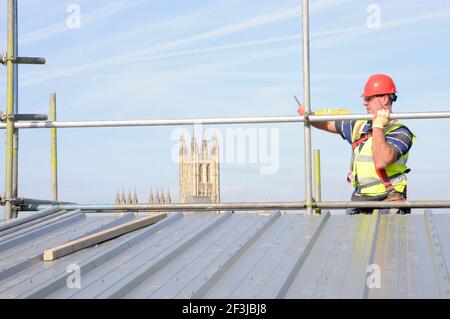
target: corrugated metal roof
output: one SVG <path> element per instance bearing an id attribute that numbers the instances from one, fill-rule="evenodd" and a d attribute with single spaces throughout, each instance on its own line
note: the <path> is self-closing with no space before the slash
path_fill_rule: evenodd
<path id="1" fill-rule="evenodd" d="M 361 215 L 323 214 L 319 216 L 275 212 L 271 214 L 193 213 L 189 214 L 173 213 L 158 223 L 53 261 L 43 261 L 42 254 L 44 250 L 108 227 L 118 225 L 139 217 L 131 213 L 120 216 L 110 214 L 100 215 L 75 211 L 61 212 L 10 228 L 0 223 L 0 298 L 264 298 L 449 298 L 450 226 L 450 214 L 384 215 Z M 81 288 L 68 288 L 67 281 L 73 265 L 80 266 Z"/>

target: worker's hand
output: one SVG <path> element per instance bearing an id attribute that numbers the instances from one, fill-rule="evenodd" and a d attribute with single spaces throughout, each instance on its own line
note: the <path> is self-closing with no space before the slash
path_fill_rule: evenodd
<path id="1" fill-rule="evenodd" d="M 300 116 L 304 116 L 304 107 L 300 104 L 297 110 L 297 112 Z"/>
<path id="2" fill-rule="evenodd" d="M 374 128 L 379 128 L 384 129 L 389 123 L 389 117 L 390 113 L 389 110 L 385 109 L 381 109 L 377 111 L 377 112 L 374 116 L 374 118 L 372 126 Z"/>

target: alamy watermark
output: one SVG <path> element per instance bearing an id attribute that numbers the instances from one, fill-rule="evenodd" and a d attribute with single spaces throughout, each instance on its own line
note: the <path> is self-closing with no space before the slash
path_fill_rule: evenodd
<path id="1" fill-rule="evenodd" d="M 381 288 L 381 267 L 377 264 L 369 264 L 366 271 L 368 274 L 366 281 L 366 284 L 369 289 L 380 288 Z"/>
<path id="2" fill-rule="evenodd" d="M 203 129 L 202 123 L 194 125 L 194 136 L 203 138 L 209 140 L 216 138 L 219 145 L 218 159 L 219 163 L 236 164 L 255 164 L 259 165 L 260 173 L 264 175 L 273 174 L 277 173 L 279 169 L 280 145 L 280 133 L 278 128 L 251 127 L 243 128 L 227 128 L 223 131 L 216 128 L 211 128 Z M 191 136 L 191 130 L 183 128 L 177 128 L 172 131 L 171 139 L 176 142 L 172 149 L 171 156 L 173 162 L 179 164 L 180 162 L 179 152 L 180 146 L 180 137 L 183 136 L 188 150 L 190 148 Z"/>
<path id="3" fill-rule="evenodd" d="M 70 14 L 69 15 L 66 20 L 66 25 L 68 29 L 77 29 L 81 28 L 81 9 L 80 5 L 76 4 L 69 4 L 67 7 L 66 12 Z"/>
<path id="4" fill-rule="evenodd" d="M 366 11 L 369 15 L 367 18 L 366 23 L 368 28 L 381 28 L 381 9 L 380 5 L 376 4 L 371 4 L 367 6 Z"/>
<path id="5" fill-rule="evenodd" d="M 69 274 L 66 280 L 66 284 L 69 289 L 80 289 L 81 287 L 81 270 L 79 265 L 75 264 L 71 264 L 67 266 L 66 271 Z"/>

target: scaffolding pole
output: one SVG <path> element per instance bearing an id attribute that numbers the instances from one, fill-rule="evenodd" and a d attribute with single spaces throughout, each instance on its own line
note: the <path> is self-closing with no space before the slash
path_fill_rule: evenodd
<path id="1" fill-rule="evenodd" d="M 21 205 L 21 210 L 26 211 L 36 211 L 46 209 L 50 207 L 58 207 L 62 210 L 74 210 L 79 209 L 86 212 L 123 211 L 146 211 L 150 212 L 161 211 L 219 211 L 229 210 L 238 211 L 284 210 L 302 210 L 307 209 L 306 201 L 299 201 L 297 202 L 266 202 L 262 203 L 256 202 L 248 202 L 205 204 L 147 204 L 125 205 L 114 205 L 92 204 L 87 205 L 73 204 L 54 205 L 51 204 L 33 203 Z M 434 200 L 432 201 L 409 201 L 399 202 L 377 201 L 368 202 L 366 201 L 325 201 L 313 203 L 313 208 L 330 209 L 363 208 L 450 208 L 450 200 Z"/>
<path id="2" fill-rule="evenodd" d="M 78 204 L 74 202 L 60 201 L 47 200 L 37 199 L 25 198 L 21 197 L 19 198 L 15 198 L 11 199 L 11 202 L 15 205 L 21 205 L 19 206 L 26 205 L 36 205 L 45 204 L 56 205 L 71 204 L 76 205 Z"/>
<path id="3" fill-rule="evenodd" d="M 48 116 L 45 114 L 15 114 L 14 118 L 16 122 L 17 121 L 46 121 L 48 120 Z"/>
<path id="4" fill-rule="evenodd" d="M 16 119 L 15 115 L 18 111 L 18 64 L 45 64 L 45 58 L 25 57 L 18 57 L 18 0 L 7 0 L 7 50 L 6 55 L 0 57 L 0 63 L 7 66 L 6 105 L 6 113 L 4 117 L 5 124 L 1 124 L 2 128 L 6 128 L 5 175 L 5 198 L 3 199 L 5 203 L 4 220 L 8 220 L 17 217 L 17 212 L 11 202 L 11 198 L 17 197 L 18 191 L 18 159 L 19 137 L 18 127 L 15 127 L 14 123 Z"/>
<path id="5" fill-rule="evenodd" d="M 57 202 L 58 198 L 58 186 L 57 155 L 57 128 L 52 128 L 50 133 L 51 135 L 51 199 Z M 56 93 L 52 93 L 50 96 L 50 121 L 56 121 Z"/>
<path id="6" fill-rule="evenodd" d="M 13 196 L 13 186 L 14 148 L 13 144 L 14 142 L 14 91 L 15 75 L 13 59 L 16 55 L 14 37 L 15 39 L 15 13 L 17 9 L 17 0 L 8 0 L 7 7 L 7 51 L 6 55 L 7 77 L 7 90 L 6 94 L 7 98 L 6 113 L 6 148 L 5 171 L 5 200 L 4 219 L 9 220 L 14 217 L 14 214 L 12 204 L 10 200 Z"/>
<path id="7" fill-rule="evenodd" d="M 305 121 L 305 116 L 278 116 L 274 117 L 246 117 L 212 118 L 174 119 L 160 119 L 138 120 L 106 120 L 84 121 L 21 121 L 14 124 L 15 128 L 25 129 L 64 128 L 124 127 L 143 126 L 168 126 L 191 125 L 212 125 L 235 124 L 254 124 L 277 123 L 300 123 Z M 391 113 L 389 117 L 391 120 L 396 119 L 439 119 L 450 118 L 450 112 L 407 112 L 403 113 Z M 369 114 L 347 114 L 343 115 L 308 115 L 308 122 L 318 122 L 340 120 L 366 120 L 373 119 L 373 115 Z M 6 124 L 0 123 L 0 129 L 6 129 Z"/>
<path id="8" fill-rule="evenodd" d="M 303 34 L 302 38 L 303 42 L 303 82 L 304 104 L 304 147 L 305 169 L 305 197 L 307 208 L 307 214 L 312 214 L 312 171 L 311 148 L 311 126 L 308 117 L 311 111 L 310 104 L 310 78 L 309 33 L 309 0 L 303 0 L 302 5 L 302 28 Z"/>
<path id="9" fill-rule="evenodd" d="M 18 197 L 18 167 L 19 145 L 19 129 L 14 128 L 13 135 L 13 170 L 12 193 L 12 197 Z M 13 62 L 14 81 L 13 86 L 14 102 L 14 108 L 15 120 L 17 120 L 17 114 L 19 113 L 18 102 L 18 65 Z M 14 10 L 14 37 L 13 41 L 14 43 L 14 51 L 13 56 L 18 56 L 18 8 L 16 3 Z M 13 206 L 12 217 L 17 218 L 17 211 Z"/>
<path id="10" fill-rule="evenodd" d="M 320 150 L 314 150 L 314 201 L 316 202 L 320 202 L 321 200 L 321 169 L 320 164 Z M 315 212 L 319 214 L 321 213 L 321 209 L 316 209 Z"/>

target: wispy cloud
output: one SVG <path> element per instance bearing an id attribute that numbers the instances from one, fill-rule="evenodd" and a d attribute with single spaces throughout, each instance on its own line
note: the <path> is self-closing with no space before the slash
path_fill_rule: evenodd
<path id="1" fill-rule="evenodd" d="M 213 29 L 209 31 L 200 33 L 195 35 L 180 39 L 159 44 L 145 49 L 139 50 L 101 61 L 100 64 L 114 65 L 123 63 L 124 62 L 133 62 L 138 61 L 143 57 L 151 55 L 156 53 L 188 44 L 215 39 L 265 25 L 281 21 L 295 17 L 298 13 L 298 7 L 292 7 L 290 8 L 273 13 L 260 15 L 256 17 L 234 24 L 228 25 Z"/>
<path id="2" fill-rule="evenodd" d="M 260 45 L 281 42 L 287 42 L 300 39 L 300 35 L 295 35 L 243 42 L 190 50 L 185 50 L 163 53 L 164 51 L 188 44 L 214 39 L 228 35 L 295 17 L 299 12 L 299 7 L 292 7 L 270 14 L 264 14 L 238 23 L 217 28 L 181 39 L 160 44 L 144 49 L 101 60 L 91 63 L 62 68 L 50 71 L 45 74 L 36 74 L 25 79 L 21 85 L 25 86 L 38 84 L 50 80 L 74 75 L 84 71 L 125 64 L 191 55 Z M 312 49 L 328 48 L 375 31 L 363 25 L 359 25 L 311 33 L 312 43 Z M 446 18 L 450 16 L 450 7 L 439 10 L 432 11 L 413 17 L 382 22 L 382 27 L 375 32 L 383 32 L 391 29 L 414 24 L 433 19 Z M 280 53 L 271 56 L 282 56 L 289 52 L 295 52 L 296 48 L 292 46 L 284 48 L 276 48 Z M 324 9 L 330 2 L 324 0 L 319 8 Z M 267 56 L 268 52 L 263 52 L 262 56 Z M 244 57 L 242 61 L 249 61 Z M 254 57 L 249 60 L 259 59 Z"/>
<path id="3" fill-rule="evenodd" d="M 82 22 L 84 26 L 93 23 L 98 20 L 106 18 L 119 13 L 136 6 L 141 5 L 148 2 L 150 0 L 122 0 L 97 9 L 86 13 L 82 12 Z M 66 21 L 62 20 L 61 22 L 53 25 L 30 32 L 25 34 L 21 36 L 19 40 L 19 44 L 22 45 L 31 43 L 50 37 L 60 34 L 67 31 Z"/>
<path id="4" fill-rule="evenodd" d="M 382 28 L 387 27 L 398 27 L 412 24 L 425 21 L 432 20 L 449 17 L 450 15 L 450 7 L 446 7 L 448 8 L 444 8 L 437 10 L 432 11 L 413 17 L 389 21 L 387 22 L 383 22 L 381 26 Z"/>
<path id="5" fill-rule="evenodd" d="M 227 25 L 204 32 L 185 38 L 167 42 L 148 48 L 131 52 L 111 59 L 107 59 L 103 62 L 114 64 L 120 64 L 124 62 L 130 63 L 131 62 L 141 61 L 143 57 L 147 57 L 150 55 L 163 51 L 185 45 L 220 38 L 229 35 L 245 31 L 270 24 L 294 18 L 298 18 L 300 14 L 300 8 L 297 6 L 293 6 L 273 13 L 263 14 L 257 16 L 238 23 Z M 316 12 L 340 5 L 350 2 L 354 2 L 354 0 L 323 0 L 314 2 L 311 8 L 311 12 Z"/>
<path id="6" fill-rule="evenodd" d="M 25 86 L 37 84 L 54 79 L 73 75 L 86 70 L 130 63 L 144 60 L 161 58 L 164 56 L 153 56 L 159 52 L 178 47 L 184 45 L 214 39 L 228 35 L 292 18 L 297 17 L 300 11 L 298 6 L 294 6 L 274 13 L 259 15 L 241 22 L 224 26 L 181 39 L 167 42 L 148 48 L 105 59 L 91 63 L 63 68 L 47 72 L 45 75 L 32 76 L 21 85 Z M 279 41 L 286 41 L 286 39 L 268 39 L 270 40 L 255 41 L 252 43 L 231 44 L 215 48 L 192 50 L 185 52 L 172 53 L 174 56 L 199 53 L 203 50 L 204 52 L 241 47 Z M 355 0 L 339 0 L 337 1 L 323 0 L 315 2 L 311 8 L 311 12 L 316 12 L 345 3 L 351 2 Z M 115 10 L 98 9 L 96 15 L 102 16 L 107 12 L 117 11 L 117 5 Z M 53 28 L 49 28 L 48 32 L 43 32 L 43 34 L 49 34 Z M 34 40 L 38 37 L 43 35 L 36 34 L 33 38 Z M 123 1 L 122 7 L 129 1 Z M 89 20 L 93 20 L 94 13 Z M 291 39 L 297 36 L 287 38 Z"/>
<path id="7" fill-rule="evenodd" d="M 450 17 L 450 7 L 449 7 L 438 10 L 431 11 L 420 15 L 412 17 L 381 22 L 381 27 L 378 29 L 372 29 L 368 28 L 364 25 L 326 31 L 317 33 L 323 35 L 329 34 L 334 36 L 328 38 L 321 41 L 314 42 L 310 45 L 314 49 L 321 49 L 334 47 L 345 42 L 351 41 L 356 38 L 369 35 L 374 36 L 371 41 L 377 41 L 377 37 L 392 29 L 404 27 L 431 20 L 435 21 L 436 20 Z"/>

